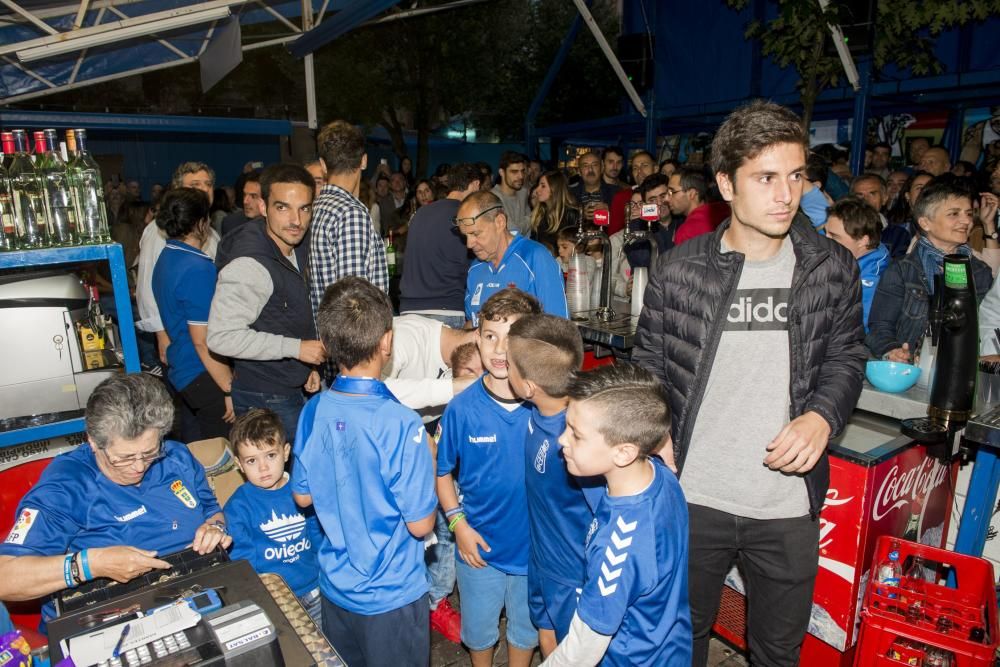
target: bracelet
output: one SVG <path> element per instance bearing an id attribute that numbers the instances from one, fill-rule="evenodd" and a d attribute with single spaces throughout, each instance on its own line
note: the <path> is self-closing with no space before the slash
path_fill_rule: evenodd
<path id="1" fill-rule="evenodd" d="M 83 576 L 85 581 L 91 580 L 94 578 L 91 571 L 89 567 L 89 550 L 86 549 L 80 552 L 80 559 Z"/>
<path id="2" fill-rule="evenodd" d="M 448 526 L 450 532 L 454 532 L 456 527 L 462 520 L 467 518 L 465 512 L 460 512 L 450 519 Z"/>
<path id="3" fill-rule="evenodd" d="M 223 396 L 227 398 L 230 397 L 231 397 L 231 392 L 229 391 L 223 391 Z"/>
<path id="4" fill-rule="evenodd" d="M 456 515 L 464 511 L 464 507 L 460 505 L 452 509 L 444 511 L 444 515 L 449 520 Z"/>
<path id="5" fill-rule="evenodd" d="M 226 526 L 223 522 L 219 521 L 215 521 L 206 525 L 215 528 L 221 532 L 224 536 L 228 536 L 229 534 Z"/>
<path id="6" fill-rule="evenodd" d="M 72 588 L 76 585 L 72 577 L 72 561 L 75 555 L 76 554 L 67 554 L 65 558 L 63 567 L 64 571 L 64 580 L 67 588 Z"/>

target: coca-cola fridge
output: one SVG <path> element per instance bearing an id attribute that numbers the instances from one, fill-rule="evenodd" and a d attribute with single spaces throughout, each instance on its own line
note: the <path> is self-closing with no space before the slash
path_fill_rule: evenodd
<path id="1" fill-rule="evenodd" d="M 928 456 L 926 448 L 899 434 L 890 421 L 870 422 L 849 424 L 843 437 L 830 446 L 831 483 L 820 519 L 819 567 L 815 588 L 811 620 L 800 660 L 802 667 L 850 667 L 853 663 L 859 620 L 860 600 L 867 582 L 876 539 L 882 535 L 892 535 L 943 548 L 947 536 L 958 464 L 945 464 Z M 734 570 L 728 577 L 715 627 L 716 632 L 735 645 L 745 649 L 745 599 L 739 574 Z"/>

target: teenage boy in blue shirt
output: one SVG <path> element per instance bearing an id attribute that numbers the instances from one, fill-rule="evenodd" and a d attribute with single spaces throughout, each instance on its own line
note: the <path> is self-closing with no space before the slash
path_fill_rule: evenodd
<path id="1" fill-rule="evenodd" d="M 516 394 L 532 404 L 523 454 L 530 534 L 528 579 L 531 620 L 538 629 L 539 643 L 543 656 L 549 655 L 567 634 L 576 608 L 578 591 L 584 585 L 586 573 L 584 539 L 595 516 L 584 495 L 585 490 L 598 499 L 603 492 L 603 478 L 579 479 L 568 473 L 557 442 L 565 427 L 565 416 L 569 400 L 566 391 L 573 372 L 579 370 L 583 355 L 582 342 L 577 325 L 565 319 L 543 314 L 523 317 L 510 327 L 508 353 L 510 384 Z"/>
<path id="2" fill-rule="evenodd" d="M 528 553 L 525 547 L 529 540 L 524 479 L 523 449 L 529 411 L 513 393 L 508 381 L 507 338 L 509 328 L 520 317 L 542 312 L 537 299 L 516 288 L 506 288 L 491 296 L 481 308 L 476 340 L 486 375 L 450 401 L 438 427 L 437 491 L 450 528 L 454 533 L 458 555 L 456 569 L 462 613 L 461 640 L 470 650 L 473 667 L 492 666 L 494 647 L 499 639 L 500 611 L 506 607 L 509 663 L 512 667 L 528 667 L 538 638 L 529 614 L 527 584 Z M 460 505 L 452 476 L 457 467 L 464 505 Z"/>
<path id="3" fill-rule="evenodd" d="M 671 447 L 670 429 L 671 417 L 665 389 L 649 372 L 631 364 L 621 363 L 576 374 L 568 389 L 567 429 L 559 440 L 570 473 L 579 477 L 603 476 L 607 485 L 586 540 L 587 575 L 569 633 L 543 664 L 547 667 L 600 665 L 666 667 L 688 667 L 691 663 L 692 635 L 687 590 L 687 550 L 688 528 L 686 502 L 675 474 L 651 454 L 663 447 Z"/>
<path id="4" fill-rule="evenodd" d="M 274 573 L 281 576 L 316 623 L 321 625 L 321 609 L 317 555 L 321 538 L 318 522 L 312 508 L 301 509 L 295 503 L 285 466 L 289 458 L 291 446 L 285 439 L 285 429 L 280 417 L 273 410 L 254 408 L 237 418 L 230 434 L 230 440 L 236 454 L 237 464 L 248 480 L 229 497 L 224 509 L 228 528 L 233 538 L 231 558 L 248 560 L 257 573 Z"/>
<path id="5" fill-rule="evenodd" d="M 352 276 L 340 279 L 326 290 L 317 315 L 318 332 L 339 373 L 330 389 L 309 400 L 300 417 L 294 451 L 292 490 L 299 507 L 313 506 L 324 533 L 319 552 L 323 632 L 350 667 L 391 665 L 427 666 L 430 656 L 429 604 L 423 538 L 433 530 L 437 505 L 434 489 L 434 472 L 427 434 L 418 413 L 401 405 L 378 378 L 392 351 L 392 309 L 387 295 L 364 279 Z"/>

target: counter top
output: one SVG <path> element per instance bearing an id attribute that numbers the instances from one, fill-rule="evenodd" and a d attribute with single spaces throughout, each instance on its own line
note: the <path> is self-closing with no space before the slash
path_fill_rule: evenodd
<path id="1" fill-rule="evenodd" d="M 926 416 L 929 399 L 929 389 L 917 386 L 913 387 L 905 392 L 895 393 L 882 392 L 871 385 L 865 380 L 856 409 L 896 419 L 901 419 Z"/>
<path id="2" fill-rule="evenodd" d="M 603 322 L 596 317 L 596 310 L 588 311 L 588 318 L 584 320 L 573 319 L 572 321 L 578 326 L 581 336 L 585 342 L 602 345 L 622 350 L 630 350 L 633 346 L 638 318 L 630 317 L 630 303 L 616 301 L 611 305 L 617 315 L 608 322 Z"/>

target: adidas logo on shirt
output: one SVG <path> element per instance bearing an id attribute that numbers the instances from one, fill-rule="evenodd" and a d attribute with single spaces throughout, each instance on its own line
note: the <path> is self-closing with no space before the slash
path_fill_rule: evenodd
<path id="1" fill-rule="evenodd" d="M 786 288 L 775 289 L 769 288 L 737 290 L 736 297 L 729 307 L 725 331 L 788 331 L 788 304 L 790 289 Z"/>

